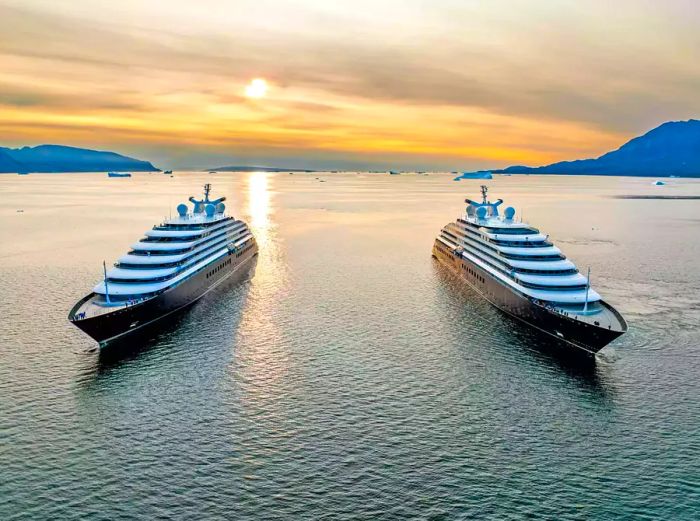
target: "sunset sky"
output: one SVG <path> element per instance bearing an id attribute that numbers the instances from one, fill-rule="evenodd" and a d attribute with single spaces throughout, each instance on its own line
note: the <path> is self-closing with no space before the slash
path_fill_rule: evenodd
<path id="1" fill-rule="evenodd" d="M 53 143 L 111 150 L 149 160 L 161 167 L 202 168 L 228 164 L 337 168 L 465 169 L 543 163 L 598 155 L 667 120 L 686 119 L 700 115 L 700 9 L 696 0 L 549 0 L 431 0 L 286 0 L 109 1 L 67 0 L 0 0 L 0 147 Z"/>

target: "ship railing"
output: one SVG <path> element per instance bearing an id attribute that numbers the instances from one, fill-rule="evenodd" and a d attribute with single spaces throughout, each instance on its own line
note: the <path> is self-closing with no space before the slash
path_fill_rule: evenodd
<path id="1" fill-rule="evenodd" d="M 534 298 L 528 299 L 534 304 L 556 314 L 566 317 L 575 319 L 588 318 L 594 315 L 599 315 L 602 311 L 602 309 L 598 308 L 574 310 L 566 310 L 561 308 L 550 302 L 544 301 Z M 601 325 L 599 321 L 592 321 L 597 326 Z"/>

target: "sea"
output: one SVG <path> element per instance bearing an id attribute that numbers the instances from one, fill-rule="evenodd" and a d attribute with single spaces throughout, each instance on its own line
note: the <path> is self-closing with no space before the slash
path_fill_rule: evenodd
<path id="1" fill-rule="evenodd" d="M 690 520 L 700 515 L 700 180 L 668 179 L 666 186 L 653 186 L 650 178 L 516 175 L 454 182 L 449 174 L 292 173 L 174 173 L 136 173 L 130 178 L 109 178 L 104 174 L 0 174 L 0 520 L 210 519 L 215 520 L 519 520 Z M 433 242 L 442 227 L 465 211 L 464 197 L 478 198 L 481 184 L 529 223 L 545 232 L 584 273 L 590 266 L 592 286 L 627 318 L 630 330 L 590 361 L 562 357 L 549 341 L 491 306 L 430 257 Z M 171 215 L 190 195 L 199 196 L 205 183 L 212 184 L 212 196 L 226 196 L 227 212 L 249 223 L 261 247 L 257 260 L 241 282 L 206 296 L 176 321 L 113 351 L 98 351 L 94 342 L 66 320 L 70 308 L 102 278 L 103 260 L 109 266 L 149 229 Z"/>

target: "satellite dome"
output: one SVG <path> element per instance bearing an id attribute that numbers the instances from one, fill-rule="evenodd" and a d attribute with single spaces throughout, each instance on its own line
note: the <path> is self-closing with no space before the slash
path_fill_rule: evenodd
<path id="1" fill-rule="evenodd" d="M 212 204 L 208 204 L 205 206 L 205 210 L 207 217 L 211 217 L 214 215 L 215 211 L 215 206 Z"/>
<path id="2" fill-rule="evenodd" d="M 482 206 L 478 208 L 477 207 L 476 214 L 479 219 L 485 219 L 487 212 L 487 208 L 483 206 Z"/>
<path id="3" fill-rule="evenodd" d="M 187 215 L 188 209 L 188 207 L 184 204 L 179 204 L 177 207 L 177 211 L 179 215 L 179 216 L 183 217 Z"/>
<path id="4" fill-rule="evenodd" d="M 504 215 L 507 220 L 512 220 L 514 216 L 516 211 L 515 210 L 513 207 L 507 207 L 504 212 Z"/>
<path id="5" fill-rule="evenodd" d="M 223 214 L 225 210 L 225 204 L 223 203 L 218 203 L 216 206 L 216 211 L 219 213 Z"/>

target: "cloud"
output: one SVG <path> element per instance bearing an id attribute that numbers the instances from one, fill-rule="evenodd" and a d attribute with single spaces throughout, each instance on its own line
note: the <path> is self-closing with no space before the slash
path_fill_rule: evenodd
<path id="1" fill-rule="evenodd" d="M 205 1 L 194 10 L 189 3 L 173 1 L 167 11 L 158 12 L 148 3 L 129 3 L 120 8 L 77 1 L 64 5 L 30 0 L 0 5 L 0 115 L 6 107 L 5 129 L 45 127 L 48 137 L 57 126 L 73 127 L 81 136 L 86 127 L 123 140 L 129 135 L 193 146 L 246 147 L 298 147 L 308 154 L 329 149 L 373 153 L 377 146 L 402 155 L 443 148 L 445 157 L 464 154 L 473 160 L 517 156 L 524 160 L 559 159 L 594 153 L 668 119 L 682 119 L 700 113 L 700 71 L 694 64 L 694 50 L 700 47 L 697 12 L 684 3 L 590 2 L 586 4 L 535 2 L 392 2 L 382 3 L 358 1 L 353 9 L 330 3 L 301 2 L 292 10 L 287 3 L 240 1 L 233 10 L 227 2 Z M 273 85 L 270 99 L 255 103 L 241 98 L 240 87 L 258 75 Z"/>

